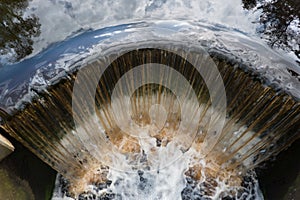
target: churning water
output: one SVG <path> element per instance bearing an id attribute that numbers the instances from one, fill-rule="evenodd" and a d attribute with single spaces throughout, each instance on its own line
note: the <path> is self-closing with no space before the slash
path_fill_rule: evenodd
<path id="1" fill-rule="evenodd" d="M 207 0 L 200 3 L 192 1 L 105 1 L 98 5 L 95 1 L 75 2 L 64 1 L 32 2 L 27 10 L 38 15 L 43 24 L 41 37 L 34 43 L 35 55 L 11 66 L 2 68 L 1 87 L 2 127 L 62 175 L 58 175 L 52 200 L 65 199 L 263 199 L 253 169 L 272 156 L 277 154 L 300 136 L 297 132 L 300 118 L 300 83 L 287 70 L 300 71 L 295 64 L 269 48 L 253 35 L 254 25 L 248 22 L 257 18 L 256 14 L 246 12 L 234 6 L 240 4 L 233 0 L 226 7 L 222 1 Z M 18 73 L 19 77 L 12 79 L 6 75 Z M 61 40 L 44 50 L 49 44 Z M 76 34 L 66 39 L 71 32 Z M 55 10 L 46 13 L 44 9 Z M 63 20 L 60 24 L 54 20 Z"/>

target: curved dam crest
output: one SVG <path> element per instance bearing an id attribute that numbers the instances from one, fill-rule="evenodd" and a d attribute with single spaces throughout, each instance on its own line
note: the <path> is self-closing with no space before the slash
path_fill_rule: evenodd
<path id="1" fill-rule="evenodd" d="M 58 177 L 54 198 L 128 198 L 146 198 L 151 194 L 151 198 L 196 199 L 200 197 L 214 199 L 222 197 L 240 199 L 251 197 L 262 199 L 254 173 L 250 171 L 271 156 L 277 154 L 298 138 L 299 113 L 300 85 L 297 75 L 299 69 L 295 64 L 241 31 L 203 22 L 186 22 L 171 20 L 170 21 L 138 22 L 84 32 L 59 43 L 54 44 L 35 56 L 12 65 L 7 65 L 0 69 L 2 127 L 48 164 L 65 177 Z M 140 71 L 126 79 L 119 93 L 125 94 L 125 88 L 131 88 L 138 76 L 144 81 L 151 80 L 153 74 L 147 66 L 152 63 L 159 63 L 172 68 L 183 74 L 192 88 L 187 90 L 181 95 L 189 98 L 182 100 L 169 88 L 153 82 L 141 86 L 130 95 L 122 95 L 112 98 L 114 87 L 122 76 L 141 66 Z M 208 81 L 213 83 L 215 78 L 210 71 L 212 64 L 210 57 L 218 68 L 226 90 L 228 108 L 224 126 L 217 138 L 215 128 L 221 118 L 218 102 L 214 107 L 211 95 L 217 96 L 221 90 L 218 85 L 212 93 L 193 66 L 202 66 Z M 80 82 L 78 89 L 87 98 L 95 99 L 96 110 L 93 110 L 81 103 L 81 98 L 71 102 L 73 83 Z M 180 82 L 180 76 L 154 67 L 159 73 L 160 78 L 168 83 Z M 94 95 L 88 90 L 93 80 L 99 81 Z M 72 113 L 71 106 L 78 105 L 78 113 Z M 97 80 L 99 71 L 103 70 L 103 78 Z M 197 101 L 188 95 L 194 91 Z M 187 123 L 177 131 L 180 122 Z M 187 115 L 192 115 L 192 120 L 185 121 Z M 71 116 L 78 120 L 78 127 L 74 123 Z M 82 79 L 76 75 L 83 71 Z M 103 68 L 108 61 L 108 68 Z M 206 150 L 210 144 L 212 149 Z M 195 63 L 190 62 L 190 56 Z"/>
<path id="2" fill-rule="evenodd" d="M 262 79 L 266 85 L 271 85 L 276 90 L 281 90 L 291 95 L 297 99 L 300 98 L 300 89 L 299 78 L 300 70 L 296 63 L 285 58 L 281 55 L 265 45 L 262 45 L 260 40 L 256 41 L 248 36 L 244 33 L 223 26 L 198 22 L 189 22 L 171 21 L 167 22 L 141 22 L 126 24 L 95 30 L 90 30 L 73 37 L 66 39 L 66 41 L 53 44 L 35 56 L 24 60 L 18 63 L 5 65 L 0 68 L 0 80 L 1 84 L 0 91 L 1 108 L 8 112 L 10 112 L 22 105 L 22 102 L 30 102 L 31 98 L 36 95 L 36 91 L 45 89 L 61 77 L 65 77 L 67 73 L 83 63 L 86 58 L 95 54 L 103 48 L 110 46 L 119 45 L 114 40 L 118 41 L 118 37 L 131 37 L 135 34 L 140 34 L 139 37 L 153 37 L 166 37 L 169 31 L 176 31 L 180 33 L 187 34 L 188 40 L 195 42 L 209 52 L 214 52 L 244 66 L 245 70 L 251 72 Z M 150 32 L 142 32 L 144 28 Z M 289 72 L 292 69 L 293 75 Z"/>

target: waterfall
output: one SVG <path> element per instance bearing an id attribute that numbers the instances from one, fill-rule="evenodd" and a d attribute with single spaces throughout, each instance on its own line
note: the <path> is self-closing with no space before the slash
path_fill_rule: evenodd
<path id="1" fill-rule="evenodd" d="M 70 39 L 43 52 L 38 56 L 17 64 L 13 70 L 27 63 L 36 63 L 27 73 L 29 77 L 34 73 L 29 82 L 15 83 L 20 89 L 5 94 L 1 112 L 2 128 L 62 175 L 59 179 L 55 198 L 73 198 L 158 199 L 212 199 L 229 198 L 242 199 L 261 198 L 253 169 L 261 163 L 278 154 L 299 137 L 300 111 L 299 94 L 299 83 L 295 78 L 290 76 L 286 68 L 295 66 L 282 58 L 278 58 L 276 53 L 241 33 L 234 32 L 225 28 L 201 23 L 181 23 L 177 21 L 171 21 L 167 23 L 153 22 L 141 22 L 88 32 Z"/>

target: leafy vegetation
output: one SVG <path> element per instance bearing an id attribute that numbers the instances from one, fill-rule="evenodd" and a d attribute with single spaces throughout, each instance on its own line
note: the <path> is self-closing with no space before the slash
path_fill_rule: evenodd
<path id="1" fill-rule="evenodd" d="M 40 26 L 39 21 L 37 17 L 33 15 L 29 16 L 24 16 L 24 12 L 28 5 L 28 0 L 0 0 L 0 14 L 1 12 L 0 19 L 0 55 L 4 55 L 10 53 L 14 53 L 14 60 L 18 60 L 28 55 L 32 52 L 33 48 L 32 46 L 33 42 L 32 38 L 38 36 L 40 33 Z"/>
<path id="2" fill-rule="evenodd" d="M 259 22 L 261 26 L 258 32 L 261 33 L 263 38 L 267 40 L 269 45 L 273 47 L 284 49 L 289 51 L 293 51 L 300 61 L 300 5 L 299 0 L 274 0 L 270 1 L 260 0 L 242 0 L 244 8 L 249 10 L 255 8 L 261 10 L 262 14 L 260 16 Z"/>

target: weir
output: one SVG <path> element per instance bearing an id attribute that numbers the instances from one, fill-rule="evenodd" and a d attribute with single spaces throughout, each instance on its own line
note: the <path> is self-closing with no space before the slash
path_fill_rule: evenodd
<path id="1" fill-rule="evenodd" d="M 28 63 L 35 63 L 34 67 L 27 69 L 28 79 L 9 82 L 6 86 L 11 91 L 3 96 L 5 104 L 1 105 L 1 127 L 63 176 L 58 179 L 68 182 L 59 191 L 59 195 L 77 198 L 104 198 L 109 196 L 116 199 L 137 198 L 164 199 L 230 198 L 235 199 L 260 198 L 256 181 L 252 170 L 271 157 L 275 156 L 299 138 L 300 110 L 298 80 L 289 74 L 286 68 L 295 70 L 295 66 L 282 58 L 277 58 L 275 53 L 269 50 L 263 54 L 260 46 L 240 33 L 233 33 L 223 28 L 209 30 L 213 35 L 223 31 L 223 37 L 200 40 L 201 36 L 193 37 L 193 28 L 206 30 L 208 26 L 191 24 L 181 27 L 175 22 L 171 22 L 167 25 L 158 23 L 138 23 L 85 33 L 53 46 L 39 55 L 12 66 L 10 70 L 16 70 Z M 279 71 L 266 67 L 260 70 L 261 64 L 274 64 L 266 55 L 279 60 L 276 67 Z M 137 41 L 135 36 L 146 30 L 152 33 L 143 38 L 140 34 Z M 234 37 L 238 38 L 236 44 L 230 39 Z M 244 46 L 234 46 L 243 41 Z M 190 36 L 185 35 L 188 27 Z M 176 37 L 170 40 L 169 35 Z M 248 64 L 255 60 L 253 65 Z"/>

